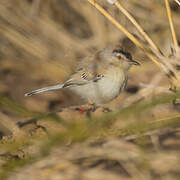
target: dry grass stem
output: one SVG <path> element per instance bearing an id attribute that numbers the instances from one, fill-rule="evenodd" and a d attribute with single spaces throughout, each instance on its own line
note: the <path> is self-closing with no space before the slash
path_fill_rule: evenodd
<path id="1" fill-rule="evenodd" d="M 156 123 L 162 121 L 167 121 L 171 119 L 173 119 L 180 118 L 180 115 L 174 115 L 176 116 L 172 116 L 159 119 L 155 120 L 149 123 L 151 124 Z"/>
<path id="2" fill-rule="evenodd" d="M 173 22 L 172 17 L 171 11 L 170 7 L 169 0 L 165 0 L 165 2 L 167 13 L 170 26 L 171 31 L 174 44 L 176 51 L 178 48 L 178 43 L 175 31 Z"/>
<path id="3" fill-rule="evenodd" d="M 152 48 L 162 54 L 162 52 L 160 50 L 155 44 L 152 40 L 148 35 L 138 23 L 132 15 L 118 2 L 120 1 L 116 1 L 115 4 L 120 11 L 131 21 L 138 30 L 144 37 Z"/>
<path id="4" fill-rule="evenodd" d="M 126 28 L 125 28 L 115 19 L 103 8 L 97 3 L 93 0 L 89 0 L 87 1 L 91 4 L 99 11 L 109 20 L 120 30 L 138 47 L 142 49 L 147 56 L 161 69 L 166 73 L 164 74 L 168 74 L 168 77 L 173 81 L 171 82 L 175 87 L 179 86 L 180 79 L 179 79 L 178 75 L 175 70 L 170 63 L 165 62 L 163 57 L 159 51 L 155 53 L 157 55 L 155 56 L 148 50 L 146 46 L 142 43 L 134 36 L 129 32 L 128 32 Z M 157 58 L 157 57 L 161 57 L 162 58 Z M 172 74 L 171 72 L 173 72 L 173 76 Z"/>
<path id="5" fill-rule="evenodd" d="M 180 7 L 180 1 L 179 0 L 175 0 L 175 1 Z"/>
<path id="6" fill-rule="evenodd" d="M 88 0 L 89 4 L 90 3 L 97 9 L 108 19 L 124 33 L 134 44 L 142 49 L 145 53 L 157 66 L 161 68 L 162 66 L 158 61 L 155 56 L 151 54 L 147 48 L 139 41 L 138 42 L 137 38 L 127 31 L 127 29 L 125 28 L 116 20 L 105 10 L 97 3 L 93 0 Z"/>

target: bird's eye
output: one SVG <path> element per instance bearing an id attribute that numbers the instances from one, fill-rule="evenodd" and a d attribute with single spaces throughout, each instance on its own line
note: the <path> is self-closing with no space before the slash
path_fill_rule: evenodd
<path id="1" fill-rule="evenodd" d="M 122 57 L 120 53 L 116 53 L 116 57 L 120 60 L 122 59 Z"/>
<path id="2" fill-rule="evenodd" d="M 121 59 L 123 58 L 120 56 L 118 56 L 119 61 Z"/>

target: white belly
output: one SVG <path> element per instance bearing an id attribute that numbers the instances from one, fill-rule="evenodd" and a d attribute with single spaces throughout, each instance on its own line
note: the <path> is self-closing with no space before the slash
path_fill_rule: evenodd
<path id="1" fill-rule="evenodd" d="M 102 79 L 97 81 L 98 82 L 91 82 L 87 84 L 79 86 L 72 86 L 70 89 L 72 90 L 83 98 L 86 102 L 90 101 L 95 103 L 97 104 L 101 104 L 106 103 L 117 97 L 121 91 L 122 90 L 121 87 L 124 86 L 124 83 L 126 79 L 126 74 L 118 68 L 114 69 L 113 68 L 113 72 L 111 69 L 106 73 Z"/>

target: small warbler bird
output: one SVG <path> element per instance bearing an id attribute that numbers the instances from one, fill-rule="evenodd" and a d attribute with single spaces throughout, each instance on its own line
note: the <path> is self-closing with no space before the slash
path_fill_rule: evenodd
<path id="1" fill-rule="evenodd" d="M 81 97 L 86 101 L 96 104 L 104 104 L 112 100 L 118 96 L 123 90 L 126 86 L 128 77 L 128 71 L 132 65 L 140 65 L 139 63 L 133 60 L 131 54 L 127 52 L 120 48 L 108 47 L 96 53 L 94 56 L 88 57 L 82 61 L 80 63 L 76 70 L 64 84 L 59 84 L 35 90 L 31 92 L 25 94 L 25 96 L 29 96 L 40 93 L 60 89 L 67 88 L 71 90 L 77 94 Z"/>

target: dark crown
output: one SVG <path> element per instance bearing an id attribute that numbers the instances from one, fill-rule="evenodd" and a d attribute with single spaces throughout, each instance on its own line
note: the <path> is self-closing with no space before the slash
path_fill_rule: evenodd
<path id="1" fill-rule="evenodd" d="M 114 52 L 112 53 L 118 53 L 122 54 L 128 59 L 132 60 L 132 55 L 128 52 L 124 50 L 120 49 L 116 49 L 112 51 Z"/>

